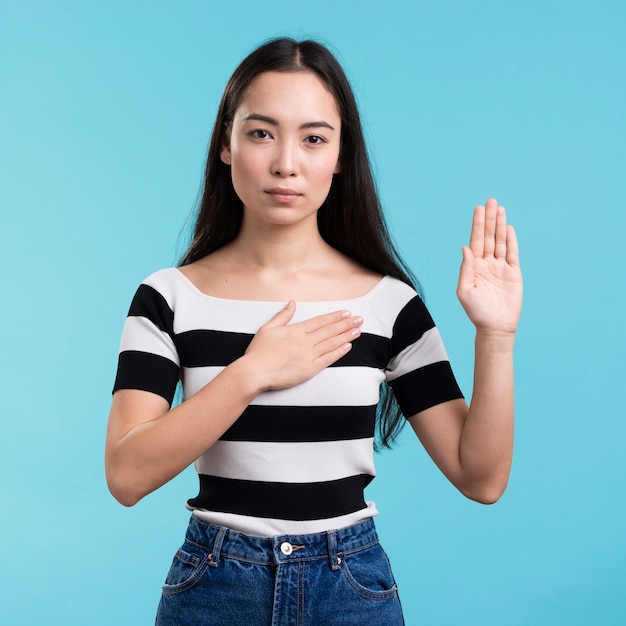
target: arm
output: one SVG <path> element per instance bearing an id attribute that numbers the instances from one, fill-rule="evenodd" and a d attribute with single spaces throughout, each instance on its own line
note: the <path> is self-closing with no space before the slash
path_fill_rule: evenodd
<path id="1" fill-rule="evenodd" d="M 476 327 L 474 379 L 472 398 L 469 408 L 463 400 L 456 400 L 433 407 L 411 417 L 409 421 L 431 457 L 453 484 L 469 498 L 485 503 L 493 503 L 501 496 L 507 485 L 512 461 L 514 409 L 513 394 L 513 344 L 522 303 L 522 282 L 516 237 L 512 226 L 506 224 L 505 210 L 492 199 L 475 210 L 469 247 L 464 248 L 457 295 L 469 318 Z"/>
<path id="2" fill-rule="evenodd" d="M 130 389 L 119 390 L 114 394 L 108 425 L 105 455 L 107 483 L 112 494 L 124 505 L 131 506 L 178 474 L 211 447 L 237 419 L 256 395 L 264 391 L 289 387 L 305 381 L 343 356 L 351 348 L 351 343 L 360 333 L 361 318 L 351 316 L 346 310 L 316 317 L 296 324 L 288 325 L 295 311 L 295 303 L 290 303 L 259 330 L 244 355 L 225 368 L 218 376 L 193 396 L 171 410 L 165 399 L 153 393 Z"/>

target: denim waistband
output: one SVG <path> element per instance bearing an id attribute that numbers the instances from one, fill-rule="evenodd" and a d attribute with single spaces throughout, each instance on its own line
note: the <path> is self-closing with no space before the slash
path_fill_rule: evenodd
<path id="1" fill-rule="evenodd" d="M 351 526 L 319 533 L 296 535 L 280 535 L 272 537 L 256 537 L 204 522 L 192 515 L 187 531 L 186 540 L 202 547 L 210 553 L 209 564 L 216 567 L 220 558 L 232 558 L 253 563 L 278 565 L 296 562 L 327 558 L 333 569 L 340 567 L 343 554 L 357 551 L 377 543 L 378 537 L 372 518 Z"/>

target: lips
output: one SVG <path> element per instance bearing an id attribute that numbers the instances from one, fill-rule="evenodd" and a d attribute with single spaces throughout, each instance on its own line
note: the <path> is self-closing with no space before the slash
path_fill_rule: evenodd
<path id="1" fill-rule="evenodd" d="M 275 201 L 283 203 L 287 203 L 292 202 L 299 198 L 302 194 L 293 189 L 289 188 L 276 187 L 266 190 L 266 193 L 272 197 Z"/>

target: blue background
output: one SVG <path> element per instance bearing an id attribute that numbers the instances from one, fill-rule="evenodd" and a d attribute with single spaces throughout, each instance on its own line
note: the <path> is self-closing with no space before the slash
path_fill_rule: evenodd
<path id="1" fill-rule="evenodd" d="M 346 69 L 358 97 L 384 203 L 398 245 L 420 278 L 465 393 L 471 393 L 473 334 L 454 293 L 462 246 L 468 239 L 472 207 L 493 195 L 507 207 L 521 244 L 526 296 L 517 346 L 517 433 L 515 461 L 509 489 L 499 504 L 487 508 L 466 500 L 446 482 L 407 429 L 397 450 L 377 456 L 379 475 L 368 492 L 382 510 L 377 523 L 397 574 L 408 625 L 605 625 L 626 623 L 626 467 L 623 393 L 626 128 L 626 4 L 616 1 L 475 2 L 462 0 L 361 2 L 319 1 L 168 2 L 3 0 L 0 6 L 0 177 L 2 297 L 2 433 L 0 439 L 2 530 L 0 537 L 0 619 L 4 624 L 95 625 L 152 623 L 161 584 L 188 517 L 182 503 L 197 490 L 195 474 L 188 471 L 132 509 L 123 509 L 107 493 L 103 473 L 103 442 L 122 323 L 137 284 L 153 270 L 174 264 L 185 244 L 183 226 L 197 195 L 210 129 L 225 81 L 242 57 L 265 38 L 281 34 L 316 37 L 332 46 Z"/>

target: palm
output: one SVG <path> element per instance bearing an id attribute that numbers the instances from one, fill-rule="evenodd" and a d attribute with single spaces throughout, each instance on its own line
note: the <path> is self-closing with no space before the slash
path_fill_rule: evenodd
<path id="1" fill-rule="evenodd" d="M 506 216 L 504 208 L 498 206 L 495 200 L 489 199 L 484 207 L 480 206 L 475 209 L 469 248 L 464 248 L 464 257 L 460 273 L 457 295 L 468 316 L 477 329 L 489 331 L 515 332 L 520 314 L 522 298 L 522 278 L 519 263 L 519 255 L 515 233 L 512 226 L 506 224 Z"/>

